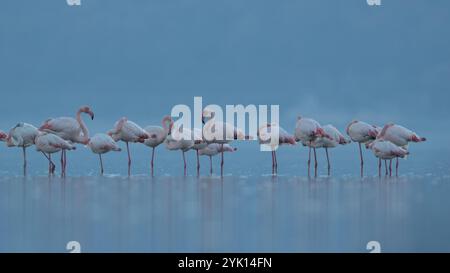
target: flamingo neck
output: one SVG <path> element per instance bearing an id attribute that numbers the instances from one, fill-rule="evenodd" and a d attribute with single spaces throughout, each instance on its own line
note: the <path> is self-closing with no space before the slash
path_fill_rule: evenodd
<path id="1" fill-rule="evenodd" d="M 76 118 L 76 119 L 79 124 L 83 134 L 84 135 L 80 136 L 80 142 L 83 143 L 87 143 L 89 140 L 89 132 L 84 122 L 81 117 L 81 109 L 77 111 Z"/>

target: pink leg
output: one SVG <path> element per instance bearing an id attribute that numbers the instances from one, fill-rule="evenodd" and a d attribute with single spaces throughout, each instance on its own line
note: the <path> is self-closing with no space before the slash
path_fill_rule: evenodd
<path id="1" fill-rule="evenodd" d="M 51 159 L 51 155 L 49 153 L 48 155 L 43 152 L 41 153 L 46 157 L 49 162 L 49 175 L 51 175 L 53 173 L 54 169 L 54 164 Z"/>
<path id="2" fill-rule="evenodd" d="M 56 167 L 56 165 L 52 162 L 51 158 L 51 154 L 50 153 L 48 154 L 51 165 L 51 173 L 54 174 Z"/>
<path id="3" fill-rule="evenodd" d="M 392 176 L 392 160 L 391 158 L 389 165 L 389 176 Z"/>
<path id="4" fill-rule="evenodd" d="M 328 167 L 328 176 L 330 176 L 331 172 L 330 160 L 329 159 L 328 148 L 325 148 L 327 161 Z"/>
<path id="5" fill-rule="evenodd" d="M 196 150 L 197 164 L 197 176 L 201 175 L 200 174 L 200 163 L 199 156 L 199 152 L 200 151 Z"/>
<path id="6" fill-rule="evenodd" d="M 151 175 L 154 176 L 154 159 L 155 147 L 152 148 L 151 164 Z"/>
<path id="7" fill-rule="evenodd" d="M 363 168 L 364 164 L 362 151 L 361 144 L 362 143 L 358 143 L 359 145 L 359 149 L 360 157 L 361 165 L 360 167 L 361 177 L 363 177 Z"/>
<path id="8" fill-rule="evenodd" d="M 131 174 L 131 157 L 129 149 L 129 144 L 127 141 L 126 143 L 128 158 L 128 176 L 132 175 Z"/>
<path id="9" fill-rule="evenodd" d="M 274 151 L 271 152 L 272 160 L 272 176 L 274 174 L 275 170 L 274 154 Z"/>
<path id="10" fill-rule="evenodd" d="M 68 151 L 64 150 L 64 176 L 66 176 L 66 172 L 67 162 L 67 152 Z"/>
<path id="11" fill-rule="evenodd" d="M 23 150 L 23 160 L 24 158 L 23 167 L 23 172 L 24 176 L 26 176 L 27 170 L 26 171 L 27 167 L 27 163 L 26 152 L 26 147 L 23 146 L 22 148 Z"/>
<path id="12" fill-rule="evenodd" d="M 212 156 L 209 156 L 210 162 L 210 174 L 211 176 L 213 172 L 212 161 Z"/>
<path id="13" fill-rule="evenodd" d="M 387 160 L 384 160 L 385 166 L 385 176 L 389 175 L 388 174 L 388 171 Z"/>
<path id="14" fill-rule="evenodd" d="M 186 152 L 182 151 L 183 160 L 184 164 L 184 176 L 188 175 L 187 174 L 187 170 L 186 166 L 188 166 L 186 164 L 185 153 Z"/>
<path id="15" fill-rule="evenodd" d="M 224 157 L 223 144 L 221 144 L 221 152 L 222 150 L 221 155 L 221 177 L 223 177 L 224 161 Z"/>
<path id="16" fill-rule="evenodd" d="M 277 174 L 278 173 L 278 169 L 277 158 L 276 151 L 274 151 L 275 166 L 275 173 Z"/>
<path id="17" fill-rule="evenodd" d="M 379 158 L 378 167 L 379 178 L 380 176 L 381 178 L 381 166 L 382 162 L 381 164 L 381 158 Z"/>
<path id="18" fill-rule="evenodd" d="M 309 155 L 307 164 L 308 166 L 308 177 L 310 177 L 310 170 L 311 156 L 311 145 L 309 148 Z"/>
<path id="19" fill-rule="evenodd" d="M 396 176 L 398 176 L 399 161 L 399 159 L 397 156 L 396 161 Z"/>
<path id="20" fill-rule="evenodd" d="M 104 172 L 103 166 L 102 157 L 102 156 L 103 155 L 99 154 L 100 166 L 100 170 L 102 176 Z"/>
<path id="21" fill-rule="evenodd" d="M 314 154 L 314 162 L 315 160 L 314 167 L 314 172 L 316 178 L 317 176 L 317 169 L 318 165 L 316 152 L 316 148 L 313 148 Z"/>
<path id="22" fill-rule="evenodd" d="M 61 165 L 61 177 L 65 176 L 64 175 L 64 150 L 61 150 L 61 157 L 60 161 Z"/>

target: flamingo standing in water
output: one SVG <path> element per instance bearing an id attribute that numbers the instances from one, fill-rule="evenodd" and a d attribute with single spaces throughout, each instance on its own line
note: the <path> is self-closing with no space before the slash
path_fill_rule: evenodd
<path id="1" fill-rule="evenodd" d="M 277 174 L 277 168 L 278 164 L 277 163 L 276 150 L 279 145 L 289 144 L 292 145 L 296 145 L 295 137 L 287 132 L 282 128 L 278 125 L 274 123 L 270 123 L 272 124 L 267 124 L 260 127 L 258 131 L 258 136 L 260 144 L 268 145 L 272 153 L 272 175 Z M 272 145 L 271 138 L 278 133 L 278 143 Z"/>
<path id="2" fill-rule="evenodd" d="M 109 135 L 102 133 L 98 133 L 93 136 L 89 141 L 87 145 L 91 150 L 94 153 L 99 155 L 100 167 L 100 171 L 102 176 L 104 172 L 102 157 L 102 154 L 112 151 L 121 151 L 121 148 L 118 147 L 116 142 Z"/>
<path id="3" fill-rule="evenodd" d="M 392 159 L 395 158 L 403 158 L 410 153 L 405 149 L 398 146 L 389 141 L 382 139 L 376 139 L 375 141 L 371 142 L 368 146 L 373 152 L 376 157 L 379 158 L 378 169 L 379 176 L 381 176 L 381 160 L 390 160 L 389 173 L 391 176 L 392 174 Z"/>
<path id="4" fill-rule="evenodd" d="M 184 176 L 188 175 L 187 174 L 187 167 L 185 153 L 193 147 L 195 143 L 193 136 L 193 132 L 187 128 L 182 128 L 181 132 L 179 128 L 173 129 L 173 121 L 170 116 L 170 127 L 169 134 L 166 138 L 164 142 L 167 149 L 172 151 L 177 150 L 181 150 L 183 159 L 184 167 Z"/>
<path id="5" fill-rule="evenodd" d="M 169 133 L 170 129 L 173 125 L 173 124 L 172 120 L 170 116 L 164 116 L 162 120 L 162 126 L 164 127 L 156 126 L 148 126 L 144 128 L 144 132 L 145 130 L 148 135 L 148 138 L 144 142 L 145 145 L 150 147 L 152 148 L 151 163 L 151 174 L 153 177 L 154 173 L 154 158 L 155 148 L 161 144 L 162 143 L 163 143 Z"/>
<path id="6" fill-rule="evenodd" d="M 203 134 L 204 138 L 208 144 L 215 143 L 222 145 L 229 143 L 233 140 L 249 140 L 253 138 L 244 134 L 240 129 L 233 126 L 232 124 L 220 121 L 215 119 L 215 111 L 207 107 L 202 111 L 202 122 L 204 125 L 203 130 Z M 222 147 L 221 152 L 221 176 L 223 176 L 224 166 L 224 150 Z"/>
<path id="7" fill-rule="evenodd" d="M 352 141 L 357 142 L 359 146 L 360 160 L 361 164 L 360 165 L 360 172 L 362 178 L 363 176 L 363 169 L 364 163 L 362 151 L 361 144 L 365 144 L 369 142 L 369 143 L 375 140 L 380 131 L 380 128 L 374 125 L 371 125 L 365 122 L 354 120 L 350 123 L 349 123 L 346 129 L 347 135 L 349 135 Z"/>
<path id="8" fill-rule="evenodd" d="M 312 146 L 316 148 L 324 148 L 325 150 L 327 160 L 327 164 L 328 176 L 330 176 L 331 172 L 331 165 L 330 163 L 328 149 L 337 147 L 339 145 L 344 145 L 350 143 L 350 140 L 346 139 L 339 131 L 339 130 L 332 125 L 329 124 L 322 127 L 324 131 L 329 137 L 322 137 L 318 138 L 313 142 Z"/>
<path id="9" fill-rule="evenodd" d="M 39 132 L 37 128 L 30 124 L 21 122 L 14 127 L 13 127 L 5 139 L 7 147 L 21 147 L 23 154 L 23 172 L 26 176 L 27 165 L 26 148 L 34 144 L 35 137 L 37 136 Z"/>
<path id="10" fill-rule="evenodd" d="M 79 143 L 85 145 L 89 142 L 89 132 L 84 122 L 81 117 L 81 113 L 85 113 L 89 115 L 93 121 L 95 115 L 89 106 L 83 106 L 79 108 L 76 114 L 76 118 L 68 117 L 51 118 L 45 121 L 43 125 L 38 130 L 51 133 L 56 135 L 67 141 L 74 143 Z M 66 166 L 67 162 L 66 153 L 66 149 L 61 149 L 61 156 L 62 176 L 65 176 L 66 172 Z"/>
<path id="11" fill-rule="evenodd" d="M 135 123 L 129 120 L 125 116 L 116 122 L 112 130 L 108 131 L 108 135 L 115 141 L 123 140 L 126 144 L 128 159 L 128 176 L 132 175 L 131 174 L 131 157 L 129 149 L 129 142 L 136 143 L 138 142 L 143 144 L 145 140 L 148 139 L 148 135 L 145 130 Z"/>
<path id="12" fill-rule="evenodd" d="M 194 144 L 192 147 L 192 149 L 196 151 L 197 167 L 197 176 L 201 175 L 200 174 L 200 167 L 199 150 L 203 149 L 203 148 L 207 147 L 208 143 L 204 140 L 202 134 L 202 130 L 197 128 L 193 128 L 195 129 L 191 132 L 193 133 Z"/>
<path id="13" fill-rule="evenodd" d="M 51 161 L 51 154 L 61 151 L 68 150 L 74 150 L 77 148 L 67 141 L 57 135 L 45 132 L 39 132 L 34 141 L 36 148 L 36 150 L 41 152 L 47 158 L 49 162 L 49 175 L 54 173 L 55 168 L 55 164 Z"/>
<path id="14" fill-rule="evenodd" d="M 313 142 L 318 138 L 326 137 L 332 139 L 328 134 L 327 135 L 319 123 L 313 119 L 309 118 L 305 118 L 298 116 L 296 124 L 295 132 L 294 136 L 296 141 L 301 141 L 303 145 L 304 145 L 309 147 L 308 168 L 308 176 L 310 176 L 311 149 L 312 148 L 314 152 L 315 168 L 315 177 L 317 177 L 317 160 L 316 149 L 313 145 Z"/>
<path id="15" fill-rule="evenodd" d="M 408 146 L 409 142 L 422 142 L 426 141 L 426 138 L 420 136 L 411 130 L 399 125 L 392 123 L 387 123 L 383 128 L 378 136 L 379 139 L 387 140 L 400 147 L 408 151 Z M 398 176 L 398 172 L 399 162 L 398 157 L 396 157 L 396 176 Z"/>
<path id="16" fill-rule="evenodd" d="M 210 174 L 211 176 L 213 172 L 212 161 L 212 157 L 220 153 L 225 152 L 233 152 L 237 150 L 237 148 L 235 148 L 228 144 L 224 144 L 212 143 L 207 145 L 207 146 L 203 148 L 198 150 L 198 154 L 201 156 L 208 156 L 210 161 Z"/>

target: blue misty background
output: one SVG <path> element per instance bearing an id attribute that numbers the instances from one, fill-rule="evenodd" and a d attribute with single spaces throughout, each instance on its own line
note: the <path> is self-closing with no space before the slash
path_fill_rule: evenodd
<path id="1" fill-rule="evenodd" d="M 279 104 L 282 126 L 292 133 L 297 115 L 314 117 L 323 124 L 332 123 L 342 130 L 349 121 L 355 118 L 381 125 L 390 121 L 398 122 L 428 137 L 429 143 L 414 146 L 408 166 L 422 166 L 417 157 L 431 158 L 438 149 L 449 148 L 444 137 L 448 132 L 450 72 L 450 21 L 448 1 L 382 1 L 382 7 L 369 7 L 364 0 L 341 1 L 293 0 L 271 1 L 253 0 L 231 1 L 217 0 L 153 1 L 83 0 L 81 7 L 69 7 L 64 0 L 40 1 L 9 0 L 2 2 L 0 10 L 0 76 L 1 103 L 0 128 L 6 130 L 21 120 L 37 125 L 49 117 L 73 116 L 80 105 L 89 104 L 97 115 L 94 121 L 87 121 L 91 134 L 108 130 L 119 117 L 124 116 L 142 125 L 159 124 L 161 118 L 176 104 L 192 105 L 194 96 L 203 96 L 204 104 Z M 260 162 L 270 168 L 270 154 L 261 156 L 255 144 L 239 144 L 242 153 L 229 162 L 228 172 L 240 167 L 244 173 L 260 173 Z M 70 153 L 69 172 L 83 174 L 97 171 L 96 158 L 81 146 L 78 152 Z M 16 149 L 8 149 L 1 145 L 1 173 L 20 173 L 20 152 Z M 345 171 L 357 174 L 356 146 L 335 151 L 336 156 Z M 287 160 L 279 160 L 291 173 L 304 174 L 296 170 L 300 164 L 291 161 L 305 159 L 306 151 L 298 148 L 281 150 Z M 159 168 L 164 168 L 166 173 L 179 173 L 171 169 L 182 166 L 171 163 L 182 158 L 179 153 L 157 153 Z M 148 150 L 133 144 L 136 173 L 147 172 Z M 108 156 L 109 163 L 117 162 L 114 172 L 125 173 L 125 153 Z M 35 153 L 31 153 L 33 172 L 46 172 L 45 161 Z M 245 163 L 241 164 L 245 157 L 255 159 L 258 164 Z"/>

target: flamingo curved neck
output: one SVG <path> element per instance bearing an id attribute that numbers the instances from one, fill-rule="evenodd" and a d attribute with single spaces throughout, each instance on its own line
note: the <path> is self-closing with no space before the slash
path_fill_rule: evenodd
<path id="1" fill-rule="evenodd" d="M 76 119 L 79 124 L 82 131 L 83 135 L 79 137 L 79 142 L 84 143 L 89 141 L 89 132 L 84 122 L 81 117 L 81 113 L 82 113 L 81 109 L 77 111 Z"/>

